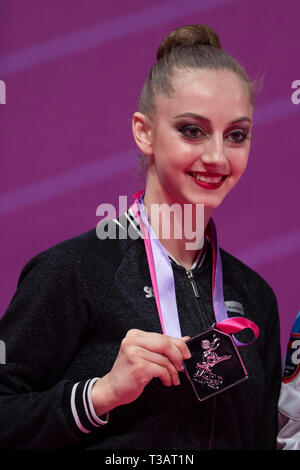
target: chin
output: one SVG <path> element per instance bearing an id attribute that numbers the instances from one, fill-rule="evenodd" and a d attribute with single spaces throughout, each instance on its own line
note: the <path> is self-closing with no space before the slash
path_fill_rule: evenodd
<path id="1" fill-rule="evenodd" d="M 225 196 L 221 197 L 208 197 L 210 198 L 204 197 L 198 197 L 200 196 L 192 198 L 191 198 L 184 203 L 187 203 L 194 204 L 194 205 L 198 204 L 202 204 L 206 207 L 205 208 L 212 210 L 215 209 L 220 206 L 220 205 L 224 199 Z"/>

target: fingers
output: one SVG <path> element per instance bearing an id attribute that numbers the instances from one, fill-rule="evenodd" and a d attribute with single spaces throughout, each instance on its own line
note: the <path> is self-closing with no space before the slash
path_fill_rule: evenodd
<path id="1" fill-rule="evenodd" d="M 111 370 L 106 376 L 106 380 L 101 382 L 100 385 L 108 390 L 109 402 L 110 409 L 129 403 L 138 398 L 143 391 L 146 385 L 154 378 L 159 378 L 165 386 L 180 385 L 179 371 L 182 371 L 182 361 L 191 357 L 187 344 L 185 343 L 189 338 L 188 336 L 181 338 L 175 338 L 165 335 L 157 333 L 150 333 L 139 330 L 129 330 L 121 343 L 118 355 Z M 98 389 L 95 389 L 96 399 L 97 404 L 101 400 L 96 393 Z"/>
<path id="2" fill-rule="evenodd" d="M 172 378 L 172 383 L 176 383 L 179 381 L 177 371 L 182 371 L 182 360 L 190 358 L 191 356 L 189 349 L 184 340 L 185 339 L 189 339 L 189 337 L 179 338 L 175 338 L 157 333 L 150 333 L 139 330 L 129 330 L 124 340 L 129 347 L 132 344 L 142 349 L 135 354 L 139 354 L 143 351 L 143 357 L 150 362 L 152 361 L 157 364 L 167 368 Z"/>
<path id="3" fill-rule="evenodd" d="M 185 336 L 181 338 L 183 341 L 186 341 L 192 338 L 189 336 Z"/>
<path id="4" fill-rule="evenodd" d="M 150 367 L 151 369 L 152 377 L 159 378 L 165 386 L 169 387 L 172 385 L 179 385 L 180 383 L 177 371 L 174 368 L 174 373 L 173 377 L 170 373 L 168 368 L 164 366 L 161 366 L 157 364 L 152 362 Z"/>
<path id="5" fill-rule="evenodd" d="M 181 370 L 182 362 L 183 359 L 187 359 L 191 357 L 188 347 L 184 341 L 181 338 L 179 339 L 157 333 L 153 333 L 145 332 L 141 330 L 129 330 L 125 338 L 128 342 L 149 350 L 165 356 L 172 362 L 177 370 Z"/>
<path id="6" fill-rule="evenodd" d="M 171 361 L 165 356 L 148 350 L 142 349 L 140 353 L 140 357 L 146 361 L 151 364 L 155 364 L 155 366 L 160 366 L 160 368 L 155 367 L 155 375 L 152 377 L 158 377 L 157 373 L 165 385 L 169 386 L 174 385 L 176 386 L 180 384 L 179 375 L 178 377 L 178 372 Z"/>

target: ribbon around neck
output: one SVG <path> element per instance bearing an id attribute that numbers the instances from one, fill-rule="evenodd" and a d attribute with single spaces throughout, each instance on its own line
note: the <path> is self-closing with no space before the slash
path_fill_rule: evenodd
<path id="1" fill-rule="evenodd" d="M 163 334 L 167 334 L 174 337 L 180 338 L 182 337 L 179 320 L 176 298 L 173 272 L 170 260 L 167 252 L 159 241 L 149 223 L 144 209 L 143 198 L 144 191 L 140 191 L 134 195 L 134 202 L 132 206 L 132 210 L 136 217 L 142 231 L 150 274 L 156 303 Z M 214 314 L 216 322 L 214 327 L 227 334 L 237 333 L 247 328 L 251 329 L 254 335 L 253 340 L 247 343 L 243 343 L 239 341 L 233 336 L 233 340 L 237 346 L 245 346 L 253 343 L 259 335 L 259 328 L 254 322 L 247 318 L 241 317 L 228 317 L 227 311 L 224 300 L 223 287 L 222 264 L 219 248 L 218 248 L 216 227 L 211 217 L 206 232 L 212 246 L 213 261 L 212 278 L 212 301 Z"/>

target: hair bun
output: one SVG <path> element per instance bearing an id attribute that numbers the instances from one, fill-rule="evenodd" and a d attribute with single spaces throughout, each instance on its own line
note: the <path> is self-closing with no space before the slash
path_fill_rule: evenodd
<path id="1" fill-rule="evenodd" d="M 157 53 L 157 60 L 158 60 L 165 55 L 170 53 L 173 49 L 179 46 L 190 46 L 196 44 L 212 45 L 217 48 L 222 49 L 222 47 L 218 36 L 214 30 L 210 27 L 205 25 L 199 24 L 189 25 L 181 27 L 172 31 L 169 35 L 164 38 L 159 47 Z"/>

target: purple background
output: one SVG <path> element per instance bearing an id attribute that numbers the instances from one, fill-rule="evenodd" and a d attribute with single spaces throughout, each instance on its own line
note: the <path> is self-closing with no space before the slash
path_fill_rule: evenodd
<path id="1" fill-rule="evenodd" d="M 282 333 L 282 348 L 285 352 L 291 325 L 300 308 L 298 269 L 300 258 L 299 182 L 300 157 L 299 128 L 300 105 L 291 103 L 292 81 L 300 79 L 299 62 L 300 4 L 298 0 L 290 0 L 283 2 L 243 0 L 137 0 L 105 2 L 101 0 L 0 0 L 0 78 L 7 83 L 6 105 L 0 105 L 0 169 L 1 279 L 0 316 L 4 312 L 15 290 L 21 268 L 32 256 L 56 243 L 95 227 L 100 218 L 96 216 L 96 207 L 105 201 L 117 204 L 119 195 L 130 195 L 144 187 L 143 178 L 137 171 L 136 161 L 137 153 L 131 131 L 131 117 L 138 105 L 139 94 L 147 73 L 154 61 L 157 47 L 164 36 L 174 28 L 191 23 L 209 24 L 218 32 L 224 48 L 244 64 L 252 80 L 259 73 L 265 74 L 264 88 L 256 97 L 254 131 L 248 168 L 239 184 L 215 213 L 221 246 L 258 271 L 274 289 L 279 303 Z"/>

